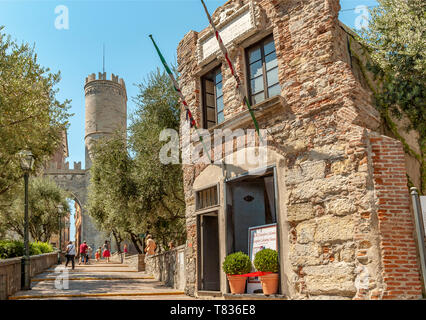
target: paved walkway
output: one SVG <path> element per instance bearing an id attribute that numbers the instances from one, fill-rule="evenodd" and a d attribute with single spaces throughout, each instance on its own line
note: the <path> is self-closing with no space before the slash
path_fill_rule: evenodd
<path id="1" fill-rule="evenodd" d="M 23 299 L 29 300 L 42 299 L 52 299 L 69 300 L 73 299 L 82 300 L 96 299 L 155 300 L 189 300 L 193 299 L 182 292 L 163 285 L 145 272 L 138 272 L 125 264 L 121 264 L 101 262 L 96 263 L 93 259 L 90 265 L 76 265 L 74 271 L 69 267 L 65 269 L 64 265 L 55 266 L 38 275 L 32 279 L 32 290 L 26 291 L 19 291 L 8 299 L 12 300 Z M 69 279 L 65 282 L 61 279 Z"/>

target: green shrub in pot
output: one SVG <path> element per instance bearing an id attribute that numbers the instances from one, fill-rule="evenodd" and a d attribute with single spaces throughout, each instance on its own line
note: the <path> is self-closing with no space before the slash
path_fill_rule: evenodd
<path id="1" fill-rule="evenodd" d="M 253 263 L 256 269 L 256 270 L 264 272 L 270 272 L 277 273 L 279 269 L 278 259 L 278 255 L 277 251 L 270 249 L 264 249 L 256 253 Z"/>
<path id="2" fill-rule="evenodd" d="M 230 254 L 226 257 L 222 265 L 222 270 L 228 275 L 240 275 L 245 274 L 250 272 L 252 267 L 251 261 L 248 255 L 242 252 L 238 252 Z"/>

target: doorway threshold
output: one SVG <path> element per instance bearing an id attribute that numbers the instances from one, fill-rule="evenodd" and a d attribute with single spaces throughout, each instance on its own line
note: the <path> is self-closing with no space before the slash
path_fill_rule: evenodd
<path id="1" fill-rule="evenodd" d="M 205 298 L 206 297 L 222 297 L 222 295 L 223 295 L 221 291 L 214 291 L 202 290 L 198 290 L 197 292 L 197 296 L 201 298 L 201 297 Z"/>
<path id="2" fill-rule="evenodd" d="M 277 294 L 270 295 L 258 294 L 237 294 L 225 293 L 227 294 L 223 294 L 224 299 L 227 300 L 288 300 L 286 296 L 285 295 Z"/>

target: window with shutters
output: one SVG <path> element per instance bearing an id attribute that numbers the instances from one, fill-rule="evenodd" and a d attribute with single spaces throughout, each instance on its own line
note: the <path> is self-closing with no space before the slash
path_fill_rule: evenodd
<path id="1" fill-rule="evenodd" d="M 217 67 L 206 75 L 202 77 L 203 106 L 203 118 L 204 128 L 210 128 L 224 121 L 224 110 L 223 93 L 223 89 L 221 67 Z"/>
<path id="2" fill-rule="evenodd" d="M 266 99 L 280 94 L 281 88 L 278 79 L 278 66 L 274 40 L 272 35 L 250 47 L 246 51 L 247 67 L 248 71 L 249 91 L 250 100 L 253 105 L 258 104 Z"/>
<path id="3" fill-rule="evenodd" d="M 200 210 L 215 206 L 219 204 L 217 188 L 217 186 L 214 186 L 197 192 L 196 205 L 196 210 Z"/>

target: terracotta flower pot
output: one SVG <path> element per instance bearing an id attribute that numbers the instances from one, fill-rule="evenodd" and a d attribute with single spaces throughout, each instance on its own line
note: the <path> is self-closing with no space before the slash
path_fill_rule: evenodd
<path id="1" fill-rule="evenodd" d="M 263 293 L 266 295 L 276 294 L 278 291 L 278 286 L 279 274 L 277 273 L 272 273 L 260 277 L 260 278 L 262 285 Z"/>
<path id="2" fill-rule="evenodd" d="M 229 283 L 230 289 L 232 294 L 242 294 L 245 292 L 246 282 L 246 277 L 231 275 L 227 275 L 227 276 Z"/>

